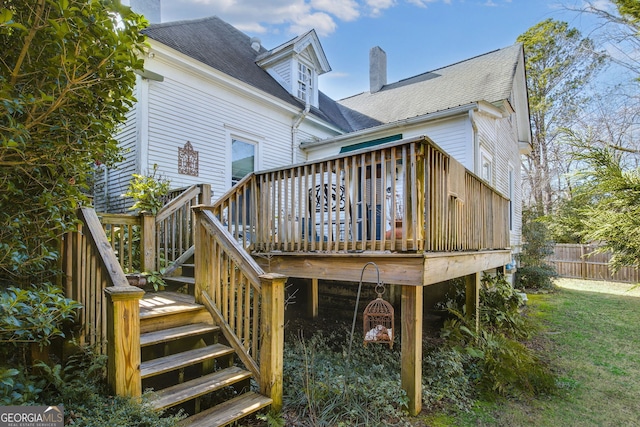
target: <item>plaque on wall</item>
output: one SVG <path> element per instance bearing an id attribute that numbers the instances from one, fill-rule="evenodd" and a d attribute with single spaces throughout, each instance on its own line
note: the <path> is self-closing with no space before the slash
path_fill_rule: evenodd
<path id="1" fill-rule="evenodd" d="M 178 170 L 179 174 L 182 174 L 194 176 L 199 176 L 199 152 L 194 150 L 192 145 L 188 140 L 183 148 L 178 147 Z"/>

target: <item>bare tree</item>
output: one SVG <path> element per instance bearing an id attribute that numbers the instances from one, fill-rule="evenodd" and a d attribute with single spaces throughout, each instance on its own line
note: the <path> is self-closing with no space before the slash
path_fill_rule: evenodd
<path id="1" fill-rule="evenodd" d="M 557 195 L 567 158 L 562 139 L 562 129 L 569 128 L 577 121 L 579 109 L 589 100 L 589 95 L 584 91 L 586 86 L 601 68 L 604 62 L 604 55 L 596 51 L 593 41 L 582 37 L 581 33 L 564 22 L 549 19 L 535 25 L 518 37 L 518 42 L 524 44 L 533 142 L 533 151 L 523 162 L 523 169 L 530 196 L 529 206 L 533 205 L 540 213 L 549 213 Z"/>

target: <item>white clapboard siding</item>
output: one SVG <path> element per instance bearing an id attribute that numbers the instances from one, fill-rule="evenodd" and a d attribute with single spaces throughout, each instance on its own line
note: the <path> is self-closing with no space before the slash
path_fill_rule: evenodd
<path id="1" fill-rule="evenodd" d="M 214 196 L 223 194 L 230 186 L 231 162 L 230 154 L 231 138 L 235 137 L 257 145 L 257 169 L 266 169 L 287 165 L 292 162 L 291 126 L 297 112 L 278 109 L 264 102 L 257 102 L 225 89 L 197 76 L 178 74 L 174 70 L 166 69 L 163 82 L 154 82 L 149 91 L 149 152 L 147 169 L 158 163 L 162 175 L 172 183 L 172 188 L 203 182 L 212 184 Z M 178 149 L 183 147 L 188 140 L 199 154 L 199 175 L 195 177 L 178 173 Z M 313 138 L 330 136 L 316 131 L 316 135 L 307 136 Z M 293 151 L 300 152 L 297 143 Z"/>
<path id="2" fill-rule="evenodd" d="M 106 170 L 106 166 L 102 165 L 96 169 L 96 179 L 94 203 L 97 211 L 124 212 L 132 204 L 121 196 L 127 190 L 132 174 L 136 172 L 136 151 L 135 151 L 137 128 L 136 127 L 136 120 L 138 116 L 138 111 L 135 105 L 127 114 L 125 123 L 121 127 L 116 136 L 123 156 L 125 160 L 118 164 L 118 168 Z M 105 194 L 105 184 L 108 186 Z"/>
<path id="3" fill-rule="evenodd" d="M 441 148 L 468 169 L 473 170 L 472 141 L 470 129 L 468 120 L 468 116 L 464 116 L 429 124 L 419 133 L 425 134 L 430 138 Z"/>

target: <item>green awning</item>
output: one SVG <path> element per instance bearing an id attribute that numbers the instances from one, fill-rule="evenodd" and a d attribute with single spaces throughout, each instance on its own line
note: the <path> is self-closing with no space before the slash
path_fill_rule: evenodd
<path id="1" fill-rule="evenodd" d="M 366 148 L 372 147 L 386 143 L 401 140 L 402 138 L 402 134 L 397 134 L 386 137 L 359 143 L 342 147 L 339 153 L 344 153 L 361 149 Z"/>

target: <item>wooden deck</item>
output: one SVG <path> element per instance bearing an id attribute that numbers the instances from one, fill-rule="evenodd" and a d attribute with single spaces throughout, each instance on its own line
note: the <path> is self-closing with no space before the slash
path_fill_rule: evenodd
<path id="1" fill-rule="evenodd" d="M 495 250 L 493 251 L 443 252 L 437 253 L 392 253 L 370 252 L 348 253 L 297 253 L 293 252 L 283 253 L 273 252 L 266 254 L 255 254 L 254 258 L 263 269 L 290 277 L 355 282 L 359 281 L 363 266 L 368 262 L 375 262 L 379 269 L 381 281 L 390 284 L 414 286 L 425 286 L 503 266 L 511 261 L 511 250 Z M 370 271 L 365 273 L 364 281 L 375 282 L 374 273 Z"/>

